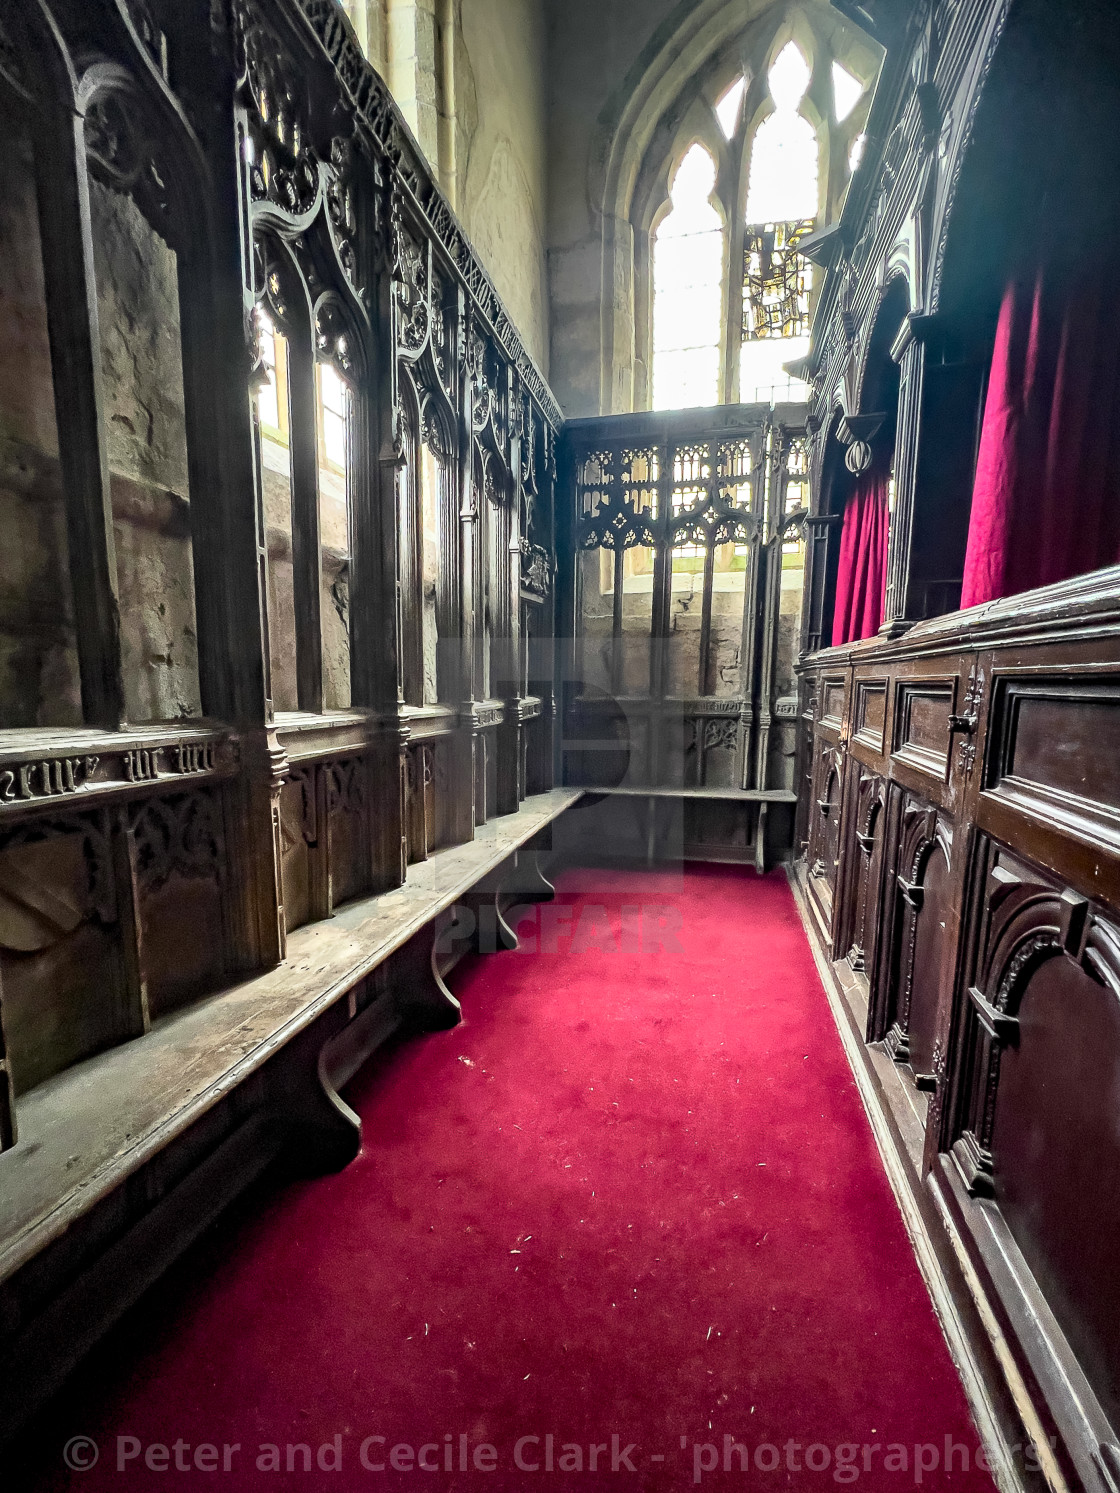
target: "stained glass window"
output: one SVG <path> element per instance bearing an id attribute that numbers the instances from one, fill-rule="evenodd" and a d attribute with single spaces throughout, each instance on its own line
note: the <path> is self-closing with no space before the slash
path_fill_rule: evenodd
<path id="1" fill-rule="evenodd" d="M 797 250 L 798 244 L 813 227 L 813 219 L 748 227 L 745 238 L 743 338 L 747 340 L 801 337 L 809 333 L 809 291 L 811 283 L 811 265 Z"/>
<path id="2" fill-rule="evenodd" d="M 670 204 L 651 237 L 652 340 L 648 356 L 650 404 L 658 409 L 706 406 L 736 397 L 742 402 L 801 402 L 809 396 L 808 384 L 785 371 L 808 355 L 815 284 L 813 264 L 797 249 L 828 218 L 834 221 L 844 188 L 821 173 L 821 143 L 831 130 L 830 145 L 855 170 L 864 138 L 857 133 L 869 86 L 862 63 L 858 75 L 835 50 L 835 38 L 813 37 L 813 57 L 794 39 L 778 41 L 765 74 L 754 77 L 749 67 L 720 82 L 709 127 L 684 153 L 670 177 Z M 734 262 L 729 263 L 728 244 L 734 245 Z M 737 219 L 741 232 L 725 229 Z"/>

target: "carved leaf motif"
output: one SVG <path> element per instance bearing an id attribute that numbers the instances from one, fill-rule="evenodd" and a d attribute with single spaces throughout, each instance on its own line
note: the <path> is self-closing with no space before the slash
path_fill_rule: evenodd
<path id="1" fill-rule="evenodd" d="M 275 35 L 250 0 L 234 0 L 234 26 L 243 83 L 241 93 L 249 108 L 252 151 L 249 166 L 250 191 L 255 201 L 268 201 L 293 216 L 302 216 L 312 210 L 319 191 L 319 166 L 305 144 L 308 109 L 306 90 Z"/>
<path id="2" fill-rule="evenodd" d="M 138 806 L 133 814 L 130 826 L 136 842 L 137 862 L 142 888 L 148 892 L 156 891 L 175 873 L 188 877 L 219 878 L 224 858 L 220 820 L 214 800 L 207 791 L 152 799 Z"/>
<path id="3" fill-rule="evenodd" d="M 354 240 L 356 225 L 352 180 L 352 149 L 350 141 L 341 136 L 335 136 L 331 143 L 330 165 L 326 177 L 326 203 L 337 255 L 349 282 L 362 295 L 358 280 L 357 256 Z"/>
<path id="4" fill-rule="evenodd" d="M 1012 997 L 1017 991 L 1026 974 L 1036 963 L 1050 955 L 1062 952 L 1062 943 L 1057 931 L 1048 928 L 1037 931 L 1021 943 L 1006 966 L 1000 980 L 993 1004 L 998 1011 L 1007 1011 Z"/>
<path id="5" fill-rule="evenodd" d="M 728 749 L 735 750 L 738 740 L 738 721 L 731 719 L 707 719 L 704 725 L 704 750 Z"/>
<path id="6" fill-rule="evenodd" d="M 523 538 L 520 542 L 521 560 L 521 590 L 541 601 L 546 600 L 549 592 L 550 582 L 550 567 L 548 551 L 541 546 L 532 544 L 529 540 Z"/>
<path id="7" fill-rule="evenodd" d="M 365 800 L 365 789 L 364 766 L 360 758 L 354 758 L 328 763 L 324 769 L 327 775 L 327 813 L 343 813 L 357 814 L 362 812 Z"/>
<path id="8" fill-rule="evenodd" d="M 399 313 L 400 338 L 402 346 L 409 353 L 416 354 L 426 345 L 430 328 L 430 309 L 427 256 L 423 249 L 403 226 L 399 198 L 394 201 L 394 291 Z"/>

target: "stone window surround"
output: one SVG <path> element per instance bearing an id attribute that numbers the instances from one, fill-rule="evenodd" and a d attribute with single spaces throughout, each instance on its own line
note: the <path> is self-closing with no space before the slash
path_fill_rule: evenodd
<path id="1" fill-rule="evenodd" d="M 597 182 L 593 165 L 592 198 L 602 202 L 602 307 L 600 363 L 600 408 L 604 414 L 649 408 L 652 392 L 652 242 L 657 226 L 670 209 L 669 182 L 677 165 L 693 142 L 704 145 L 718 165 L 712 201 L 729 227 L 725 248 L 720 387 L 721 403 L 738 401 L 741 288 L 726 268 L 742 258 L 742 233 L 751 148 L 759 126 L 774 110 L 766 77 L 773 61 L 789 39 L 798 43 L 813 73 L 800 110 L 817 131 L 821 146 L 819 224 L 836 220 L 850 179 L 847 162 L 851 146 L 866 124 L 881 55 L 872 41 L 825 6 L 791 4 L 765 9 L 742 25 L 742 7 L 710 0 L 685 23 L 692 35 L 669 38 L 614 116 L 619 122 L 613 136 L 592 157 L 603 162 Z M 865 83 L 864 95 L 841 123 L 836 121 L 831 70 L 835 60 Z M 715 104 L 740 73 L 748 78 L 737 131 L 729 143 L 715 113 Z"/>

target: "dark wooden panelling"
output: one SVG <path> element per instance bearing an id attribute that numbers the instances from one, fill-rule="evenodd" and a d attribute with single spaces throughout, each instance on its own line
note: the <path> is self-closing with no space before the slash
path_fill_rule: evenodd
<path id="1" fill-rule="evenodd" d="M 842 831 L 846 838 L 841 860 L 843 875 L 843 931 L 838 943 L 853 970 L 862 973 L 873 967 L 877 956 L 879 933 L 879 913 L 886 837 L 885 782 L 881 776 L 866 770 L 850 756 L 848 765 L 851 808 L 845 819 Z"/>
<path id="2" fill-rule="evenodd" d="M 1120 1282 L 1116 1254 L 1120 1231 L 1120 966 L 1111 966 L 1107 984 L 1059 952 L 1042 959 L 1025 981 L 1019 998 L 1017 1040 L 1004 1050 L 1000 1059 L 992 1145 L 995 1198 L 1034 1276 L 1109 1413 L 1120 1421 Z"/>
<path id="3" fill-rule="evenodd" d="M 1103 680 L 1077 685 L 1068 680 L 997 680 L 987 790 L 998 797 L 1007 807 L 1062 830 L 1076 839 L 1120 853 L 1120 687 Z M 1105 875 L 1096 890 L 1106 892 L 1114 878 Z"/>
<path id="4" fill-rule="evenodd" d="M 364 760 L 357 758 L 326 764 L 326 806 L 329 828 L 331 893 L 333 906 L 338 906 L 368 891 L 370 883 L 370 861 L 368 843 L 366 805 L 366 772 Z"/>
<path id="5" fill-rule="evenodd" d="M 902 682 L 897 685 L 896 708 L 893 751 L 898 760 L 943 780 L 947 778 L 951 745 L 950 719 L 953 709 L 956 680 Z"/>
<path id="6" fill-rule="evenodd" d="M 821 680 L 820 691 L 820 705 L 819 718 L 824 724 L 838 728 L 842 722 L 844 714 L 846 691 L 846 678 L 826 678 Z"/>
<path id="7" fill-rule="evenodd" d="M 47 1076 L 143 1028 L 139 1010 L 130 1011 L 128 980 L 122 958 L 120 922 L 117 915 L 122 889 L 115 884 L 115 866 L 106 822 L 102 816 L 75 815 L 35 822 L 5 836 L 0 853 L 0 964 L 8 1054 L 15 1090 L 25 1091 Z"/>
<path id="8" fill-rule="evenodd" d="M 916 1084 L 923 1089 L 933 1089 L 940 1058 L 935 1052 L 939 1004 L 945 960 L 951 956 L 947 935 L 949 918 L 951 830 L 933 806 L 907 794 L 903 800 L 893 871 L 892 945 L 886 1001 L 886 1048 L 897 1062 L 910 1064 Z"/>
<path id="9" fill-rule="evenodd" d="M 3 988 L 5 1033 L 14 1091 L 23 1093 L 47 1077 L 121 1039 L 123 1034 L 114 1018 L 113 1003 L 91 998 L 91 993 L 111 991 L 119 976 L 112 932 L 88 921 L 38 953 L 22 953 L 6 950 L 0 956 L 0 978 Z"/>
<path id="10" fill-rule="evenodd" d="M 312 920 L 314 913 L 313 879 L 314 871 L 312 861 L 318 841 L 318 816 L 316 810 L 315 768 L 311 767 L 294 771 L 282 787 L 280 802 L 282 853 L 282 879 L 286 930 L 292 931 Z"/>
<path id="11" fill-rule="evenodd" d="M 222 895 L 218 877 L 207 875 L 184 875 L 173 871 L 163 883 L 143 898 L 144 964 L 150 1014 L 153 1020 L 224 984 L 228 977 Z"/>
<path id="12" fill-rule="evenodd" d="M 856 686 L 856 704 L 854 716 L 855 739 L 878 753 L 883 751 L 885 740 L 887 697 L 887 681 L 859 681 Z"/>
<path id="13" fill-rule="evenodd" d="M 223 891 L 227 878 L 226 850 L 220 806 L 213 790 L 204 789 L 144 801 L 130 817 L 130 833 L 136 845 L 135 864 L 141 934 L 141 966 L 151 1018 L 163 1014 L 222 983 L 230 970 Z"/>
<path id="14" fill-rule="evenodd" d="M 842 795 L 842 752 L 826 738 L 816 742 L 816 754 L 813 778 L 809 854 L 811 876 L 826 883 L 830 902 L 835 888 L 839 853 L 840 819 Z"/>
<path id="15" fill-rule="evenodd" d="M 1003 773 L 1094 803 L 1110 806 L 1120 805 L 1120 688 L 1106 693 L 1098 688 L 1075 691 L 1010 684 L 1006 692 L 1006 708 L 1011 719 L 1007 723 L 1008 737 L 1002 751 Z"/>
<path id="16" fill-rule="evenodd" d="M 849 1013 L 868 1003 L 867 1039 L 908 1060 L 891 1073 L 878 1051 L 867 1055 L 868 1088 L 881 1098 L 939 1213 L 928 1241 L 936 1250 L 947 1225 L 958 1293 L 971 1295 L 999 1358 L 1013 1441 L 1043 1438 L 1041 1474 L 1010 1458 L 1008 1486 L 1120 1491 L 1120 1290 L 1117 1286 L 1120 995 L 1114 954 L 1120 901 L 1120 566 L 959 612 L 973 479 L 1000 299 L 1024 262 L 1050 263 L 1046 222 L 1062 220 L 1068 263 L 1085 263 L 1120 197 L 1120 166 L 1087 120 L 1120 113 L 1117 29 L 1106 7 L 1042 0 L 894 8 L 874 0 L 862 7 L 886 47 L 864 158 L 847 198 L 814 323 L 806 641 L 814 648 L 828 635 L 849 466 L 862 435 L 893 459 L 884 625 L 876 638 L 815 652 L 801 664 L 806 710 L 800 758 L 812 781 L 803 812 L 809 926 L 830 950 Z M 829 899 L 825 753 L 846 755 L 836 898 Z M 887 370 L 875 340 L 889 309 L 898 419 L 876 416 Z M 889 680 L 884 763 L 868 692 Z M 884 779 L 883 835 L 870 832 L 868 773 Z M 847 711 L 824 705 L 826 683 L 848 673 L 852 686 Z M 879 939 L 861 951 L 857 929 L 878 909 Z M 1050 550 L 1042 522 L 1015 555 L 1029 566 L 1031 545 Z M 1072 439 L 1056 458 L 1075 468 L 1079 442 Z M 901 323 L 889 298 L 906 297 Z M 913 1085 L 930 1085 L 928 1108 Z"/>
<path id="17" fill-rule="evenodd" d="M 919 1085 L 931 1090 L 935 1085 L 940 1064 L 936 1050 L 940 991 L 946 959 L 952 955 L 947 931 L 949 904 L 952 893 L 949 864 L 943 843 L 939 839 L 930 850 L 925 860 L 920 884 L 922 895 L 920 908 L 915 910 L 916 933 L 910 980 L 908 1027 L 910 1064 Z"/>
<path id="18" fill-rule="evenodd" d="M 834 726 L 811 711 L 803 724 L 812 777 L 805 885 L 816 916 L 867 998 L 867 1038 L 895 1058 L 905 1088 L 907 1124 L 925 1121 L 923 1167 L 962 1252 L 976 1265 L 970 1287 L 1005 1327 L 1010 1355 L 1043 1423 L 1055 1427 L 1058 1464 L 1071 1485 L 1107 1489 L 1101 1470 L 1120 1441 L 1120 1291 L 1115 1282 L 1115 1240 L 1120 1229 L 1120 879 L 1120 668 L 1120 621 L 1116 585 L 1071 583 L 1042 594 L 1028 627 L 1009 602 L 990 609 L 982 626 L 968 618 L 921 625 L 899 641 L 850 650 L 851 711 Z M 806 698 L 820 698 L 825 681 L 838 678 L 836 650 L 806 667 Z M 877 755 L 873 697 L 886 680 L 890 757 Z M 837 838 L 832 827 L 837 775 L 844 778 Z"/>

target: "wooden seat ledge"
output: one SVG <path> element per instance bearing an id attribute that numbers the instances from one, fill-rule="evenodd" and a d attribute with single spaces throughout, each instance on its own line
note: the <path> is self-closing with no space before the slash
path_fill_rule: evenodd
<path id="1" fill-rule="evenodd" d="M 683 798 L 733 802 L 796 803 L 798 798 L 794 791 L 783 789 L 740 789 L 732 787 L 685 786 L 660 785 L 656 786 L 624 785 L 615 787 L 585 786 L 583 791 L 588 794 L 597 794 L 646 798 Z"/>
<path id="2" fill-rule="evenodd" d="M 397 889 L 341 907 L 332 918 L 296 930 L 288 937 L 288 958 L 280 965 L 157 1021 L 149 1033 L 103 1052 L 42 1083 L 20 1099 L 18 1144 L 0 1161 L 5 1207 L 0 1229 L 0 1281 L 6 1280 L 295 1038 L 442 913 L 584 795 L 583 789 L 558 789 L 526 799 L 518 811 L 481 825 L 474 840 L 436 852 L 430 859 L 409 867 L 407 883 Z"/>

